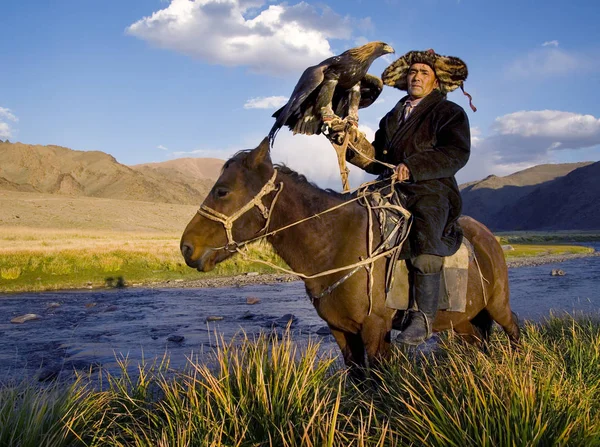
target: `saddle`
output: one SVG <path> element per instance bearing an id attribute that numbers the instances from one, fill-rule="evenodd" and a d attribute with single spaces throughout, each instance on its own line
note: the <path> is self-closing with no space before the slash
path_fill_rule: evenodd
<path id="1" fill-rule="evenodd" d="M 370 192 L 369 207 L 374 210 L 378 220 L 383 242 L 383 248 L 387 249 L 404 244 L 410 231 L 411 214 L 402 205 L 402 198 L 391 182 L 383 187 Z M 459 312 L 464 312 L 466 308 L 467 283 L 469 263 L 474 257 L 473 247 L 467 239 L 463 237 L 463 241 L 458 251 L 453 255 L 444 259 L 438 309 Z M 400 246 L 388 260 L 386 270 L 386 306 L 399 310 L 404 310 L 416 308 L 411 291 L 411 282 L 406 260 L 399 257 L 402 251 Z"/>

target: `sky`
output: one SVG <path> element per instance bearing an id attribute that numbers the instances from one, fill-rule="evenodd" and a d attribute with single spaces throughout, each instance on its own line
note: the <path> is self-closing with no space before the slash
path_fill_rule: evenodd
<path id="1" fill-rule="evenodd" d="M 479 110 L 473 113 L 459 89 L 447 96 L 467 111 L 473 136 L 470 162 L 456 175 L 459 183 L 481 179 L 491 174 L 502 176 L 542 163 L 559 163 L 600 160 L 600 3 L 596 0 L 547 1 L 525 0 L 329 0 L 325 1 L 231 0 L 1 0 L 0 5 L 0 139 L 29 144 L 58 145 L 84 151 L 99 150 L 114 156 L 118 162 L 129 165 L 189 157 L 228 158 L 238 150 L 256 147 L 273 125 L 272 113 L 286 102 L 303 70 L 331 56 L 370 41 L 381 40 L 395 47 L 396 53 L 376 59 L 369 71 L 378 77 L 389 64 L 408 51 L 433 48 L 438 54 L 457 56 L 466 62 L 470 72 L 464 87 Z M 286 164 L 322 187 L 341 188 L 335 153 L 325 137 L 296 135 L 282 128 L 272 150 L 272 161 Z M 381 119 L 406 93 L 387 85 L 376 103 L 359 111 L 360 128 L 371 139 Z M 352 186 L 371 178 L 351 165 Z"/>

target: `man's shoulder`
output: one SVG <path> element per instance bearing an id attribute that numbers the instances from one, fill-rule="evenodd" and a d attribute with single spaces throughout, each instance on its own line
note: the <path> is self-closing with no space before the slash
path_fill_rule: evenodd
<path id="1" fill-rule="evenodd" d="M 450 113 L 465 113 L 465 111 L 461 106 L 456 103 L 445 98 L 437 105 L 436 109 L 440 111 L 442 111 Z"/>

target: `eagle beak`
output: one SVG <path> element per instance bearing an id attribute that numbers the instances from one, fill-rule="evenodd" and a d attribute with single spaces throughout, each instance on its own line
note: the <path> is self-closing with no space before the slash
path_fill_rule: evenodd
<path id="1" fill-rule="evenodd" d="M 386 54 L 389 53 L 395 53 L 395 52 L 394 48 L 389 45 L 385 45 L 384 48 L 384 50 Z"/>

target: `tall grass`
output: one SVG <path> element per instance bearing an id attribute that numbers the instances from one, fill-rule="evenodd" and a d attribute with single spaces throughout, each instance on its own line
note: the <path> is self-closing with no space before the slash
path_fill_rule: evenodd
<path id="1" fill-rule="evenodd" d="M 600 322 L 588 317 L 553 317 L 541 325 L 526 324 L 520 351 L 513 351 L 502 333 L 493 333 L 488 356 L 450 335 L 444 336 L 434 352 L 395 350 L 391 359 L 371 373 L 370 382 L 353 382 L 334 357 L 320 353 L 319 344 L 311 342 L 301 350 L 287 334 L 280 339 L 266 334 L 252 340 L 242 334 L 237 340 L 219 344 L 212 359 L 205 365 L 191 360 L 187 371 L 169 372 L 167 362 L 140 368 L 135 378 L 124 364 L 122 375 L 110 377 L 94 390 L 82 379 L 62 391 L 57 387 L 42 390 L 32 386 L 5 387 L 1 390 L 0 421 L 0 445 L 105 446 L 434 446 L 600 446 Z"/>

